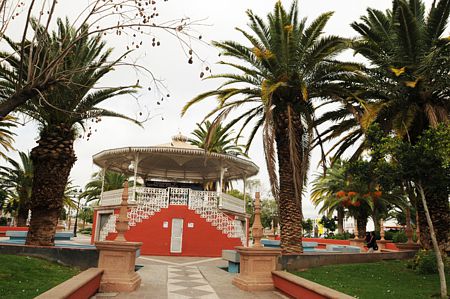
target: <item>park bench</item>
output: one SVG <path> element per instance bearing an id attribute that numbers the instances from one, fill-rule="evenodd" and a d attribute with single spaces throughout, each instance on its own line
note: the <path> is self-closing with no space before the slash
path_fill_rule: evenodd
<path id="1" fill-rule="evenodd" d="M 239 253 L 235 250 L 222 250 L 222 259 L 228 261 L 228 272 L 233 273 L 239 273 L 240 267 L 240 257 Z"/>
<path id="2" fill-rule="evenodd" d="M 355 253 L 359 253 L 361 252 L 361 248 L 357 246 L 342 245 L 328 244 L 326 246 L 326 250 L 330 252 L 338 252 Z"/>
<path id="3" fill-rule="evenodd" d="M 316 247 L 318 247 L 318 243 L 316 242 L 308 242 L 304 241 L 302 242 L 303 248 L 303 250 L 308 252 L 311 251 L 316 251 Z M 280 246 L 280 241 L 278 240 L 261 240 L 261 243 L 265 246 L 263 247 L 279 248 Z"/>
<path id="4" fill-rule="evenodd" d="M 25 240 L 27 236 L 28 231 L 6 231 L 6 237 L 9 237 L 10 240 Z M 72 236 L 73 238 L 73 233 L 71 232 L 56 232 L 55 237 L 55 241 L 58 240 L 71 240 Z"/>

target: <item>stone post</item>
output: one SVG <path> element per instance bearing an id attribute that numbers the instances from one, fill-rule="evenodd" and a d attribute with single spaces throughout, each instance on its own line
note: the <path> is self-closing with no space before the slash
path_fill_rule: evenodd
<path id="1" fill-rule="evenodd" d="M 125 238 L 125 232 L 129 229 L 127 216 L 128 206 L 128 183 L 126 180 L 124 187 L 118 220 L 116 224 L 116 230 L 118 233 L 116 237 L 113 241 L 100 241 L 95 244 L 100 253 L 99 256 L 98 268 L 104 269 L 100 285 L 100 292 L 130 292 L 136 290 L 141 285 L 141 278 L 135 271 L 136 252 L 140 249 L 142 242 L 128 242 Z"/>
<path id="2" fill-rule="evenodd" d="M 380 233 L 381 241 L 384 241 L 385 239 L 384 223 L 384 221 L 381 217 L 380 222 Z"/>
<path id="3" fill-rule="evenodd" d="M 354 236 L 355 234 L 354 239 L 356 239 L 354 240 L 359 239 L 358 232 L 358 227 L 357 220 L 358 219 L 354 218 Z"/>
<path id="4" fill-rule="evenodd" d="M 233 279 L 232 283 L 241 289 L 247 291 L 254 291 L 273 290 L 274 288 L 271 272 L 277 268 L 277 258 L 281 253 L 281 249 L 277 248 L 267 248 L 262 246 L 261 239 L 263 234 L 260 216 L 261 211 L 260 200 L 260 196 L 259 192 L 256 192 L 255 197 L 255 216 L 252 230 L 254 241 L 254 246 L 250 248 L 241 246 L 236 247 L 237 252 L 240 254 L 240 273 Z"/>
<path id="5" fill-rule="evenodd" d="M 253 246 L 255 248 L 261 248 L 264 246 L 261 244 L 261 240 L 263 236 L 263 227 L 261 221 L 261 217 L 260 219 L 261 214 L 260 193 L 256 191 L 255 195 L 254 214 L 255 214 L 254 221 L 252 226 Z"/>

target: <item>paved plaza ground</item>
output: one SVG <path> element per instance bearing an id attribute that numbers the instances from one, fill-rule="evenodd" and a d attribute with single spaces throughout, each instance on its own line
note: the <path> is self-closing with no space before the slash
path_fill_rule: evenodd
<path id="1" fill-rule="evenodd" d="M 104 299 L 108 298 L 121 299 L 148 299 L 152 298 L 159 299 L 185 299 L 190 298 L 213 299 L 268 299 L 287 298 L 280 293 L 275 291 L 259 292 L 245 292 L 232 285 L 231 281 L 234 275 L 219 268 L 220 267 L 226 267 L 226 262 L 219 258 L 181 257 L 142 256 L 137 259 L 137 264 L 145 266 L 138 271 L 142 279 L 141 287 L 137 291 L 130 293 L 109 293 L 99 294 L 94 297 L 96 299 Z"/>
<path id="2" fill-rule="evenodd" d="M 235 274 L 228 273 L 220 267 L 227 267 L 227 262 L 219 258 L 191 257 L 161 256 L 142 256 L 137 259 L 136 264 L 144 267 L 137 270 L 142 279 L 142 283 L 140 287 L 137 291 L 130 293 L 104 293 L 95 295 L 92 299 L 183 299 L 192 298 L 209 299 L 270 299 L 287 298 L 277 291 L 257 292 L 244 292 L 234 286 L 231 282 Z M 58 241 L 58 243 L 85 245 L 90 244 L 90 236 L 79 234 L 70 241 Z M 10 238 L 0 238 L 0 240 L 7 240 Z"/>

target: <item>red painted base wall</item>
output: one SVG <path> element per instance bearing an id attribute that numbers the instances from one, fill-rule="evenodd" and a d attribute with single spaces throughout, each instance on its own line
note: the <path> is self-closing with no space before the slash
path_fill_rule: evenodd
<path id="1" fill-rule="evenodd" d="M 240 238 L 229 238 L 219 230 L 193 211 L 184 206 L 171 205 L 168 209 L 164 209 L 133 227 L 124 235 L 128 241 L 144 242 L 141 248 L 141 255 L 164 255 L 187 256 L 194 256 L 217 257 L 222 256 L 222 249 L 234 249 L 235 246 L 242 246 Z M 172 222 L 172 218 L 179 218 L 183 219 L 182 253 L 170 253 L 170 249 Z M 116 234 L 110 234 L 107 239 L 113 239 Z M 168 222 L 168 228 L 163 227 L 163 222 Z M 193 223 L 193 227 L 188 227 L 188 223 Z"/>

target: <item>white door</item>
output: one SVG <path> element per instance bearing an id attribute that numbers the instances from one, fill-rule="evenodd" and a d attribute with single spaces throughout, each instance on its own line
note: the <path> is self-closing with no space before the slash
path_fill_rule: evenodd
<path id="1" fill-rule="evenodd" d="M 182 251 L 182 245 L 183 225 L 183 219 L 174 218 L 173 220 L 172 218 L 171 240 L 171 245 L 170 252 L 173 253 L 181 253 Z"/>

